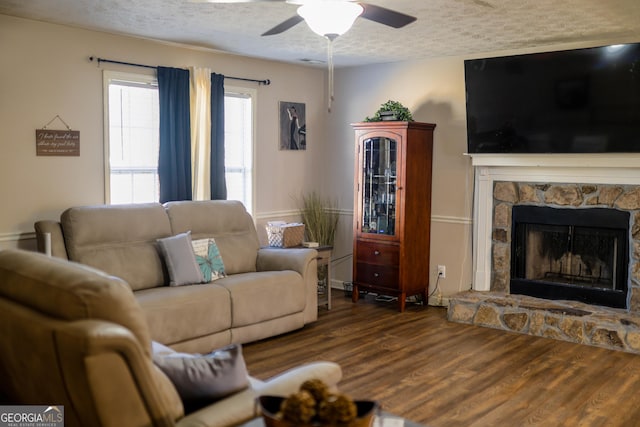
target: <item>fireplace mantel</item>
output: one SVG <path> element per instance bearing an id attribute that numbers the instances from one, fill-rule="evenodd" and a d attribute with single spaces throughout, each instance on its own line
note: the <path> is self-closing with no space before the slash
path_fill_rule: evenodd
<path id="1" fill-rule="evenodd" d="M 470 154 L 475 172 L 474 207 L 473 289 L 479 291 L 490 291 L 491 281 L 493 210 L 493 190 L 495 181 L 533 182 L 540 183 L 640 185 L 640 153 L 604 153 L 602 154 Z"/>

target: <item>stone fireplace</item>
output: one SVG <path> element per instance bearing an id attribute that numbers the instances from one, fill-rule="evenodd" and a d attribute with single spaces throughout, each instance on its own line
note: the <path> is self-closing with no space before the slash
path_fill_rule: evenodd
<path id="1" fill-rule="evenodd" d="M 622 210 L 602 207 L 578 209 L 557 208 L 553 206 L 515 205 L 512 209 L 511 242 L 511 270 L 510 293 L 521 294 L 550 299 L 565 299 L 618 308 L 626 308 L 628 292 L 629 241 L 630 213 Z"/>
<path id="2" fill-rule="evenodd" d="M 640 247 L 630 230 L 640 230 L 640 222 L 635 226 L 640 206 L 640 186 L 629 186 L 605 184 L 539 184 L 524 182 L 500 182 L 494 183 L 494 219 L 492 236 L 493 260 L 491 290 L 502 291 L 551 299 L 566 299 L 619 308 L 627 308 L 630 297 L 637 312 L 640 289 L 638 284 L 628 280 L 629 264 L 635 271 L 638 257 L 629 257 L 629 248 Z M 532 251 L 537 255 L 527 264 L 524 255 Z M 527 252 L 522 246 L 528 233 L 530 235 Z M 521 230 L 513 229 L 513 225 L 521 223 Z M 520 246 L 520 256 L 513 251 Z"/>
<path id="3" fill-rule="evenodd" d="M 472 156 L 475 173 L 474 208 L 474 279 L 471 291 L 450 299 L 449 320 L 505 329 L 513 331 L 640 353 L 640 154 L 488 155 Z M 514 207 L 516 217 L 524 216 L 534 226 L 528 226 L 531 241 L 524 247 L 531 252 L 541 252 L 540 258 L 528 263 L 516 259 L 514 239 L 521 239 L 523 232 L 514 229 Z M 587 295 L 573 298 L 529 292 L 541 285 L 557 286 L 556 282 L 573 292 L 580 284 Z M 559 210 L 568 224 L 540 224 L 540 209 Z M 595 211 L 612 213 L 623 227 L 610 225 L 615 222 L 606 214 L 585 227 L 581 220 L 571 224 L 572 219 Z M 615 302 L 609 305 L 588 295 L 601 291 L 608 297 L 614 295 Z M 564 241 L 563 245 L 552 250 L 545 245 L 554 240 Z M 595 236 L 585 237 L 584 232 L 594 232 Z M 527 274 L 534 278 L 528 282 Z"/>

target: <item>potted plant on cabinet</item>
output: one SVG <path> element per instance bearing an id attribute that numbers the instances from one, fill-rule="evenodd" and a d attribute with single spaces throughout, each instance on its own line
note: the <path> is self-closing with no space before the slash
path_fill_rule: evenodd
<path id="1" fill-rule="evenodd" d="M 412 115 L 408 108 L 407 108 L 397 101 L 389 100 L 381 105 L 380 107 L 373 117 L 366 117 L 364 121 L 367 122 L 390 121 L 413 121 Z"/>

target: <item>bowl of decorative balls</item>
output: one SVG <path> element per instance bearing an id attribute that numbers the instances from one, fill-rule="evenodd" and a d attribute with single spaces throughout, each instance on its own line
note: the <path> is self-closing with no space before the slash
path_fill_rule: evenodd
<path id="1" fill-rule="evenodd" d="M 372 427 L 374 417 L 379 406 L 373 401 L 355 401 L 345 394 L 337 393 L 332 393 L 324 382 L 318 379 L 304 381 L 297 392 L 286 397 L 280 396 L 261 396 L 258 400 L 266 427 Z"/>

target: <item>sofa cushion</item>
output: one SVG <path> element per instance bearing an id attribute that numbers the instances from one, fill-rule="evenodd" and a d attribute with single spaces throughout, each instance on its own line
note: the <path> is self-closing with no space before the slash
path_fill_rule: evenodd
<path id="1" fill-rule="evenodd" d="M 170 286 L 179 286 L 189 284 L 203 283 L 203 276 L 195 255 L 189 231 L 169 237 L 157 240 L 158 245 L 166 264 L 170 280 Z"/>
<path id="2" fill-rule="evenodd" d="M 238 344 L 232 344 L 205 355 L 175 352 L 166 354 L 154 354 L 153 361 L 167 376 L 172 382 L 186 406 L 202 406 L 198 403 L 206 404 L 247 388 L 249 384 L 249 378 L 242 352 L 242 346 Z"/>
<path id="3" fill-rule="evenodd" d="M 214 238 L 224 261 L 226 275 L 256 271 L 256 264 L 257 252 L 260 246 L 255 226 L 252 219 L 241 202 L 226 200 L 217 200 L 213 201 L 183 201 L 169 202 L 165 204 L 173 233 L 181 233 L 190 230 L 192 234 L 192 239 Z"/>
<path id="4" fill-rule="evenodd" d="M 147 354 L 150 355 L 150 336 L 144 316 L 130 288 L 120 279 L 89 267 L 36 253 L 16 250 L 0 251 L 0 295 L 53 317 L 66 320 L 95 319 L 109 321 L 129 329 L 136 337 Z"/>
<path id="5" fill-rule="evenodd" d="M 169 281 L 163 262 L 155 240 L 173 235 L 169 221 L 163 206 L 157 203 L 150 204 L 110 205 L 75 207 L 66 210 L 61 216 L 61 222 L 68 254 L 70 260 L 91 266 L 123 279 L 135 290 L 163 286 Z"/>
<path id="6" fill-rule="evenodd" d="M 162 287 L 142 290 L 134 293 L 144 312 L 152 339 L 165 344 L 170 345 L 227 330 L 231 327 L 231 302 L 228 290 L 218 285 L 216 280 L 215 284 L 189 285 L 177 287 Z"/>
<path id="7" fill-rule="evenodd" d="M 192 247 L 195 254 L 196 261 L 199 267 L 203 277 L 203 282 L 208 283 L 226 276 L 225 271 L 224 264 L 218 248 L 213 238 L 208 238 L 206 239 L 199 239 L 192 242 Z"/>
<path id="8" fill-rule="evenodd" d="M 288 269 L 287 271 L 276 271 L 230 275 L 215 282 L 216 284 L 225 288 L 229 291 L 231 300 L 233 327 L 239 327 L 253 324 L 268 320 L 274 319 L 303 311 L 305 307 L 305 285 L 301 275 Z"/>

